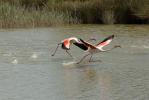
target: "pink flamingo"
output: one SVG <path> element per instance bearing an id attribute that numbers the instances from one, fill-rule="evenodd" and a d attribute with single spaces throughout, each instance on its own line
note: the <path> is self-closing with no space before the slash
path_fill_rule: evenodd
<path id="1" fill-rule="evenodd" d="M 91 60 L 93 55 L 93 54 L 101 52 L 106 52 L 118 47 L 122 47 L 119 45 L 115 45 L 113 48 L 105 50 L 102 48 L 106 46 L 109 44 L 110 44 L 114 37 L 114 35 L 112 35 L 106 38 L 101 42 L 96 45 L 93 45 L 81 39 L 80 40 L 84 45 L 87 49 L 85 51 L 89 53 L 85 55 L 77 64 L 78 64 L 83 61 L 83 58 L 84 60 L 87 56 L 91 55 L 90 60 L 89 58 L 89 62 L 95 62 Z M 99 59 L 98 61 L 100 61 Z"/>
<path id="2" fill-rule="evenodd" d="M 66 50 L 66 52 L 69 56 L 73 57 L 72 56 L 70 52 L 67 51 L 71 49 L 70 48 L 71 44 L 74 44 L 80 48 L 84 50 L 88 49 L 87 48 L 85 44 L 84 46 L 84 42 L 83 44 L 78 38 L 74 37 L 71 37 L 63 40 L 59 43 L 58 44 L 54 52 L 51 56 L 54 56 L 59 46 L 61 45 L 61 48 L 65 50 Z M 94 38 L 92 38 L 87 41 L 93 40 L 97 40 Z"/>

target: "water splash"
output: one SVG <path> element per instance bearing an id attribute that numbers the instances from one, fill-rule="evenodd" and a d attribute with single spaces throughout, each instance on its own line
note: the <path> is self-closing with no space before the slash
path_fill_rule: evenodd
<path id="1" fill-rule="evenodd" d="M 70 62 L 63 61 L 62 65 L 66 67 L 75 67 L 77 63 L 74 57 L 73 61 L 68 61 Z"/>
<path id="2" fill-rule="evenodd" d="M 31 58 L 35 59 L 39 57 L 38 56 L 36 53 L 33 53 L 31 56 Z"/>
<path id="3" fill-rule="evenodd" d="M 17 63 L 18 65 L 18 60 L 15 58 L 11 63 L 16 65 Z"/>
<path id="4" fill-rule="evenodd" d="M 75 61 L 70 61 L 72 62 L 63 62 L 62 65 L 65 66 L 73 67 L 76 63 Z"/>

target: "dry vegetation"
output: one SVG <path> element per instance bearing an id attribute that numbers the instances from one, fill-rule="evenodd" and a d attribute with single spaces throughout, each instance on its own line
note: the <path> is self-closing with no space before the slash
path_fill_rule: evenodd
<path id="1" fill-rule="evenodd" d="M 79 24 L 77 23 L 85 24 L 89 24 L 87 23 L 94 24 L 120 24 L 124 23 L 129 24 L 144 24 L 149 23 L 149 0 L 0 0 L 0 28 L 24 27 L 35 27 L 50 26 L 55 25 L 74 24 Z"/>

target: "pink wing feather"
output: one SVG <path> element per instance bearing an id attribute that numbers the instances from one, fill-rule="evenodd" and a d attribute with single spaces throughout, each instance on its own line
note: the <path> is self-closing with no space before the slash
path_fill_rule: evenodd
<path id="1" fill-rule="evenodd" d="M 96 45 L 96 47 L 100 48 L 104 48 L 102 47 L 109 45 L 107 44 L 111 44 L 109 43 L 113 40 L 114 36 L 115 35 L 112 35 L 106 38 L 101 42 Z"/>

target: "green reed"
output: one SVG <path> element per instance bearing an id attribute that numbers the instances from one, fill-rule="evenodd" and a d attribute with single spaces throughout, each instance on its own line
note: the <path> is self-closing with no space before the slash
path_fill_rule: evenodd
<path id="1" fill-rule="evenodd" d="M 86 24 L 99 24 L 109 24 L 130 23 L 137 23 L 141 21 L 143 21 L 140 23 L 149 23 L 149 1 L 147 0 L 0 0 L 0 28 L 22 27 L 41 27 L 48 26 L 70 24 L 79 24 L 77 23 Z"/>

